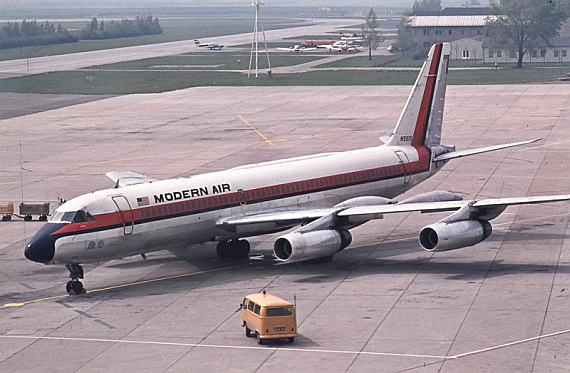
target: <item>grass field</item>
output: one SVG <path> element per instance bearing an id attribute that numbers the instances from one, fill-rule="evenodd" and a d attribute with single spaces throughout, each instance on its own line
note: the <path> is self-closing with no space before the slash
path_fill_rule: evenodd
<path id="1" fill-rule="evenodd" d="M 87 70 L 34 75 L 25 77 L 1 80 L 0 91 L 25 93 L 84 94 L 90 95 L 147 93 L 168 91 L 192 87 L 207 86 L 329 86 L 356 85 L 412 85 L 418 73 L 414 70 L 400 71 L 356 70 L 326 71 L 312 71 L 307 73 L 289 74 L 275 74 L 273 79 L 268 79 L 263 73 L 258 79 L 248 78 L 247 74 L 218 71 L 123 71 L 107 70 L 103 71 Z M 448 84 L 507 84 L 556 81 L 563 73 L 558 69 L 530 69 L 517 69 L 455 70 L 449 72 Z M 90 75 L 95 79 L 94 84 L 88 84 L 85 78 Z"/>
<path id="2" fill-rule="evenodd" d="M 248 68 L 250 56 L 249 52 L 245 53 L 213 52 L 207 52 L 203 53 L 192 53 L 180 55 L 155 58 L 98 66 L 95 66 L 85 70 L 94 69 L 99 70 L 103 69 L 108 70 L 149 70 L 164 69 L 173 70 L 180 69 L 213 70 L 243 70 Z M 270 57 L 270 61 L 272 68 L 286 66 L 290 66 L 317 60 L 325 57 L 321 55 L 293 53 L 283 52 L 285 53 L 272 53 Z M 259 68 L 264 69 L 268 67 L 266 55 L 260 53 L 259 60 Z"/>

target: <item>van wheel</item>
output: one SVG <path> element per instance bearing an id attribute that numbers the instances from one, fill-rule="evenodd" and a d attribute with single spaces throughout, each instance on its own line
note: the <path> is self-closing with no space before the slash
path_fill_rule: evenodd
<path id="1" fill-rule="evenodd" d="M 259 333 L 257 331 L 256 334 L 256 338 L 257 342 L 259 345 L 263 345 L 265 341 L 261 338 Z"/>
<path id="2" fill-rule="evenodd" d="M 294 343 L 295 337 L 289 337 L 287 338 L 289 343 Z"/>
<path id="3" fill-rule="evenodd" d="M 252 337 L 251 329 L 248 328 L 246 324 L 245 329 L 245 334 L 247 338 Z"/>

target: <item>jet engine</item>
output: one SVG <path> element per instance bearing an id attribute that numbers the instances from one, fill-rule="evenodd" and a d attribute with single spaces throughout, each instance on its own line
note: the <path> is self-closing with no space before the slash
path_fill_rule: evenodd
<path id="1" fill-rule="evenodd" d="M 352 240 L 351 234 L 345 230 L 326 229 L 324 230 L 311 231 L 302 233 L 295 231 L 279 237 L 274 244 L 274 254 L 277 259 L 283 262 L 297 262 L 331 256 L 348 246 Z"/>
<path id="2" fill-rule="evenodd" d="M 448 251 L 474 245 L 488 238 L 492 231 L 491 224 L 485 220 L 466 220 L 448 223 L 440 222 L 425 227 L 420 231 L 419 238 L 420 244 L 424 250 L 432 252 L 439 251 Z"/>

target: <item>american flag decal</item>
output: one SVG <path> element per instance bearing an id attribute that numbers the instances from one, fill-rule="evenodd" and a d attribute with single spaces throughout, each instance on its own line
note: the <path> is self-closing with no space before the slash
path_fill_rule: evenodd
<path id="1" fill-rule="evenodd" d="M 137 197 L 137 203 L 139 207 L 141 206 L 145 206 L 149 205 L 149 198 L 145 196 L 146 197 Z"/>

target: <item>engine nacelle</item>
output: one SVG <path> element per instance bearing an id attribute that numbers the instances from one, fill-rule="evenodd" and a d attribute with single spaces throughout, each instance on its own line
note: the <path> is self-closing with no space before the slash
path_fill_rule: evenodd
<path id="1" fill-rule="evenodd" d="M 292 232 L 277 238 L 274 244 L 274 254 L 277 259 L 284 262 L 295 262 L 321 258 L 333 255 L 348 246 L 352 240 L 351 234 L 345 230 L 338 230 L 328 229 L 302 233 L 298 232 Z"/>
<path id="2" fill-rule="evenodd" d="M 420 231 L 419 238 L 420 244 L 424 250 L 432 252 L 439 251 L 448 251 L 474 245 L 486 239 L 491 234 L 492 230 L 491 224 L 487 221 L 483 220 L 468 220 L 449 223 L 439 222 L 425 227 Z"/>

